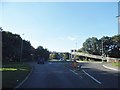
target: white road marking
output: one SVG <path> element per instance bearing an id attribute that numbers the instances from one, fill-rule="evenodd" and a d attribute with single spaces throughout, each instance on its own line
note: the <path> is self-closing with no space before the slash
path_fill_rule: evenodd
<path id="1" fill-rule="evenodd" d="M 81 76 L 77 73 L 74 71 L 70 69 L 69 68 L 70 71 L 82 78 L 82 76 Z"/>
<path id="2" fill-rule="evenodd" d="M 30 75 L 33 71 L 33 67 L 30 72 L 23 81 L 14 88 L 14 89 L 18 88 L 28 79 Z"/>
<path id="3" fill-rule="evenodd" d="M 120 70 L 113 68 L 103 65 L 103 67 L 108 68 L 106 69 L 110 69 L 116 71 L 120 71 Z"/>
<path id="4" fill-rule="evenodd" d="M 102 83 L 89 74 L 83 70 L 82 69 L 83 72 L 95 81 L 100 84 L 102 84 Z"/>

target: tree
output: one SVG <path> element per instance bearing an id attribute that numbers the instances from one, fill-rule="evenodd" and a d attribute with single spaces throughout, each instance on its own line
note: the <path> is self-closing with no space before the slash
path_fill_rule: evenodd
<path id="1" fill-rule="evenodd" d="M 69 53 L 63 53 L 63 58 L 66 59 L 64 60 L 69 59 Z"/>
<path id="2" fill-rule="evenodd" d="M 49 59 L 49 54 L 50 54 L 48 50 L 43 48 L 42 46 L 38 46 L 36 50 L 35 51 L 36 60 L 38 57 L 44 57 L 46 61 L 47 60 Z"/>
<path id="3" fill-rule="evenodd" d="M 109 52 L 109 56 L 113 57 L 120 58 L 120 35 L 116 35 L 111 38 L 113 43 L 112 44 L 110 47 Z"/>
<path id="4" fill-rule="evenodd" d="M 105 36 L 103 36 L 100 40 L 99 38 L 100 43 L 101 53 L 102 56 L 102 50 L 103 48 L 103 53 L 105 56 L 109 55 L 109 49 L 110 47 L 113 43 L 111 39 L 111 37 Z"/>
<path id="5" fill-rule="evenodd" d="M 83 47 L 80 49 L 77 51 L 79 52 L 87 53 L 91 54 L 100 55 L 104 54 L 106 56 L 115 57 L 119 58 L 120 56 L 120 35 L 116 35 L 111 37 L 105 36 L 104 36 L 98 40 L 96 37 L 94 37 L 86 39 L 87 40 L 83 43 Z M 103 53 L 102 51 L 103 49 Z"/>
<path id="6" fill-rule="evenodd" d="M 19 36 L 21 35 L 16 34 L 12 34 L 11 32 L 2 31 L 2 52 L 3 62 L 7 62 L 12 61 L 17 62 L 15 61 L 20 61 L 21 51 L 21 43 L 23 42 L 22 57 L 23 62 L 25 60 L 31 60 L 31 54 L 32 54 L 34 49 L 31 45 L 29 41 L 21 40 L 23 39 Z"/>
<path id="7" fill-rule="evenodd" d="M 86 53 L 98 55 L 100 54 L 99 51 L 99 42 L 97 38 L 95 37 L 91 37 L 93 38 L 88 38 L 83 44 L 83 48 L 80 50 L 85 52 L 86 52 Z"/>
<path id="8" fill-rule="evenodd" d="M 18 61 L 20 58 L 20 54 L 21 52 L 20 53 L 21 44 L 21 40 L 22 40 L 20 36 L 16 34 L 12 34 L 11 32 L 7 32 L 3 31 L 2 34 L 2 48 L 3 60 L 6 61 Z"/>

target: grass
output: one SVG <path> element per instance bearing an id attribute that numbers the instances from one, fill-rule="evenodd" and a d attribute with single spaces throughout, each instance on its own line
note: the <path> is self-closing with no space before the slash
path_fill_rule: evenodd
<path id="1" fill-rule="evenodd" d="M 113 62 L 112 65 L 115 66 L 120 67 L 120 62 Z"/>
<path id="2" fill-rule="evenodd" d="M 9 64 L 3 64 L 1 69 L 0 67 L 0 71 L 2 71 L 2 87 L 5 88 L 13 88 L 17 85 L 23 80 L 24 80 L 27 75 L 28 75 L 31 70 L 31 67 L 29 65 L 20 63 L 11 63 Z"/>

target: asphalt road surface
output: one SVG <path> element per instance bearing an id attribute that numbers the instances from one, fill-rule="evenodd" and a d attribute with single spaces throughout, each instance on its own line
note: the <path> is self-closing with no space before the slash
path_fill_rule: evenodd
<path id="1" fill-rule="evenodd" d="M 33 68 L 33 70 L 29 77 L 28 78 L 19 88 L 118 88 L 119 78 L 118 72 L 107 69 L 102 66 L 102 63 L 86 63 L 88 62 L 81 63 L 82 67 L 81 71 L 80 69 L 79 71 L 74 69 L 70 66 L 72 64 L 69 62 L 60 62 L 50 61 L 52 62 L 47 62 L 44 64 L 37 64 L 37 62 L 33 62 L 29 63 Z"/>

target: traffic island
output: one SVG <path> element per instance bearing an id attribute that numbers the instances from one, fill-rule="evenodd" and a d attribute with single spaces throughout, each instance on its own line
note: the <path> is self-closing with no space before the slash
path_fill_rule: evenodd
<path id="1" fill-rule="evenodd" d="M 104 67 L 108 69 L 110 69 L 116 71 L 120 71 L 119 67 L 120 69 L 120 62 L 110 62 L 112 63 L 108 62 L 110 63 L 104 63 L 103 66 Z"/>

